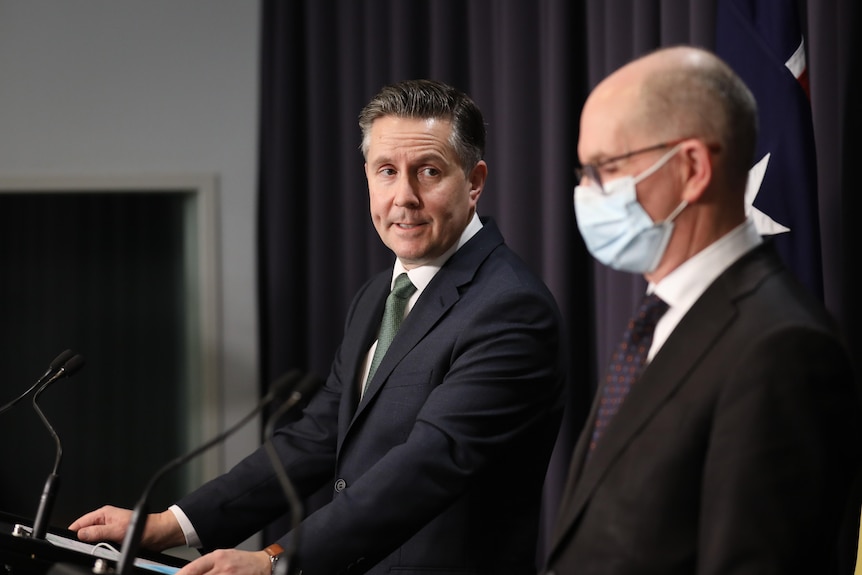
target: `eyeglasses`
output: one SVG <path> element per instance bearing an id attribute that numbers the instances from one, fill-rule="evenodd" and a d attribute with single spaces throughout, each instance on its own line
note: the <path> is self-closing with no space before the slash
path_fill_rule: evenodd
<path id="1" fill-rule="evenodd" d="M 638 155 L 670 147 L 692 138 L 681 138 L 665 142 L 629 152 L 621 155 L 606 159 L 594 164 L 587 164 L 575 169 L 576 182 L 581 182 L 584 178 L 596 184 L 604 191 L 599 168 Z"/>

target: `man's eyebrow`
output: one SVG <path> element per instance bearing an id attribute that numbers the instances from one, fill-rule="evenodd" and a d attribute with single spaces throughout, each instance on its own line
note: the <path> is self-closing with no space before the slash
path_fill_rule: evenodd
<path id="1" fill-rule="evenodd" d="M 437 163 L 446 163 L 445 156 L 436 152 L 430 151 L 422 154 L 416 157 L 416 163 L 428 163 L 432 162 Z"/>
<path id="2" fill-rule="evenodd" d="M 604 152 L 597 152 L 588 157 L 586 161 L 579 161 L 579 165 L 583 166 L 586 165 L 596 165 L 600 164 L 605 161 L 609 158 L 613 157 Z"/>
<path id="3" fill-rule="evenodd" d="M 445 164 L 449 163 L 443 155 L 436 152 L 431 151 L 427 152 L 424 152 L 410 159 L 410 164 L 441 163 Z M 377 166 L 396 162 L 390 155 L 381 155 L 379 156 L 369 158 L 368 164 Z"/>
<path id="4" fill-rule="evenodd" d="M 393 162 L 389 156 L 371 156 L 368 160 L 368 164 L 379 165 Z"/>

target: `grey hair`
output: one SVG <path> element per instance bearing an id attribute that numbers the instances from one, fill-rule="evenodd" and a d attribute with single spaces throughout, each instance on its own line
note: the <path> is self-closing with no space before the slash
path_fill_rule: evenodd
<path id="1" fill-rule="evenodd" d="M 449 141 L 465 173 L 468 174 L 476 164 L 484 158 L 486 132 L 482 113 L 470 97 L 449 85 L 434 80 L 420 79 L 400 82 L 386 86 L 379 91 L 361 111 L 358 118 L 362 134 L 361 151 L 366 158 L 369 149 L 371 128 L 374 121 L 382 117 L 389 116 L 424 119 L 441 119 L 451 121 L 452 129 Z"/>

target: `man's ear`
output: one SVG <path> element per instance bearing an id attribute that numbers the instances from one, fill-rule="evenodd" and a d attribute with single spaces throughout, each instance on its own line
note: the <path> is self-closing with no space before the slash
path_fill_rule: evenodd
<path id="1" fill-rule="evenodd" d="M 488 168 L 486 163 L 484 160 L 480 160 L 474 167 L 469 176 L 470 186 L 471 184 L 470 192 L 471 200 L 476 203 L 484 187 L 488 173 Z"/>
<path id="2" fill-rule="evenodd" d="M 684 161 L 685 169 L 683 175 L 685 182 L 682 199 L 691 204 L 698 201 L 711 182 L 713 177 L 712 156 L 708 145 L 701 140 L 691 139 L 682 143 L 680 153 Z"/>

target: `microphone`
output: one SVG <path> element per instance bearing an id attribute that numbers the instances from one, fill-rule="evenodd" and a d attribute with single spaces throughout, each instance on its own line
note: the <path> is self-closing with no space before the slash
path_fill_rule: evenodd
<path id="1" fill-rule="evenodd" d="M 291 513 L 291 530 L 293 534 L 284 553 L 284 557 L 276 563 L 274 575 L 293 575 L 297 572 L 294 565 L 294 559 L 298 545 L 299 529 L 303 516 L 303 505 L 272 443 L 272 439 L 275 425 L 279 418 L 295 407 L 303 398 L 312 396 L 325 381 L 321 378 L 312 374 L 306 374 L 283 404 L 274 412 L 270 415 L 265 427 L 265 449 L 290 507 Z"/>
<path id="2" fill-rule="evenodd" d="M 68 360 L 72 358 L 74 354 L 71 350 L 67 349 L 57 356 L 51 363 L 43 375 L 28 389 L 18 397 L 6 404 L 0 407 L 0 413 L 4 412 L 16 404 L 21 400 L 28 395 L 35 389 L 44 383 L 47 378 L 63 366 Z"/>
<path id="3" fill-rule="evenodd" d="M 159 469 L 151 478 L 145 487 L 133 511 L 123 542 L 115 571 L 117 575 L 130 575 L 139 549 L 142 536 L 149 510 L 149 495 L 158 480 L 168 472 L 178 467 L 212 447 L 222 442 L 247 423 L 266 406 L 280 395 L 294 387 L 302 374 L 297 368 L 283 375 L 272 384 L 269 391 L 249 413 L 230 427 L 208 441 L 191 451 L 172 460 Z"/>
<path id="4" fill-rule="evenodd" d="M 56 442 L 56 453 L 54 466 L 52 472 L 48 477 L 42 491 L 38 508 L 34 521 L 31 537 L 35 539 L 44 539 L 46 534 L 48 519 L 50 515 L 59 485 L 59 478 L 58 474 L 62 456 L 62 447 L 59 437 L 40 408 L 37 403 L 39 396 L 57 379 L 70 376 L 79 370 L 84 365 L 84 359 L 80 354 L 75 354 L 63 362 L 62 366 L 53 371 L 53 375 L 44 380 L 39 388 L 33 396 L 32 401 L 33 407 Z M 55 361 L 59 360 L 66 354 L 72 354 L 70 350 L 65 350 Z M 43 379 L 52 371 L 51 367 L 41 379 Z"/>

